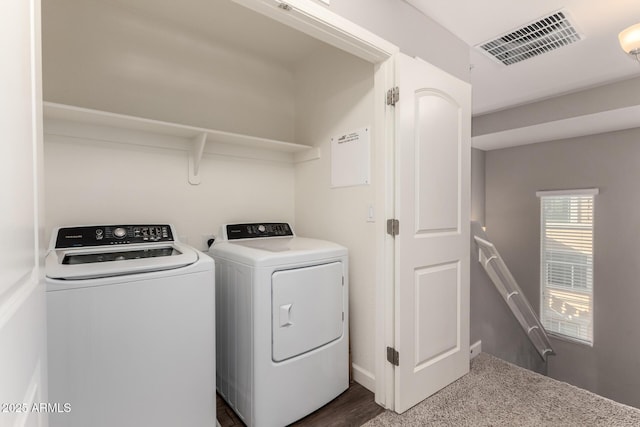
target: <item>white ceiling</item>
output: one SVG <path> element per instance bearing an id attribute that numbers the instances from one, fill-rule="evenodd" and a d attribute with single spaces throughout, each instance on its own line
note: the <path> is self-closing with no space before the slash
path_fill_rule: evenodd
<path id="1" fill-rule="evenodd" d="M 499 0 L 406 0 L 471 46 L 470 61 L 472 65 L 471 78 L 473 89 L 473 114 L 477 115 L 539 100 L 640 75 L 640 65 L 620 49 L 617 37 L 621 30 L 640 21 L 640 0 L 541 0 L 529 1 Z M 482 54 L 475 46 L 534 21 L 560 9 L 564 10 L 583 37 L 581 41 L 540 56 L 508 66 L 497 63 Z"/>

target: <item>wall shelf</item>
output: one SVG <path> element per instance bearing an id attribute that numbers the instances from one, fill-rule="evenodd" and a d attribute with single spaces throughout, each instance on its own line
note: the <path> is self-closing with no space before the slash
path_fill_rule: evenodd
<path id="1" fill-rule="evenodd" d="M 204 154 L 209 154 L 256 160 L 264 160 L 295 163 L 321 158 L 319 148 L 287 142 L 216 130 L 195 127 L 149 119 L 54 103 L 44 102 L 44 134 L 49 135 L 69 137 L 82 139 L 186 151 L 189 153 L 189 183 L 196 185 L 200 183 L 200 164 Z"/>

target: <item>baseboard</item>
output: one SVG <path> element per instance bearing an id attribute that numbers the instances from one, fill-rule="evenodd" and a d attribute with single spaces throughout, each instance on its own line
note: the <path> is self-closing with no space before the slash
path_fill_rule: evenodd
<path id="1" fill-rule="evenodd" d="M 470 346 L 470 360 L 474 358 L 482 351 L 481 348 L 481 340 L 478 340 Z"/>
<path id="2" fill-rule="evenodd" d="M 352 364 L 353 373 L 353 377 L 354 381 L 358 383 L 370 391 L 375 393 L 375 378 L 374 374 L 370 372 L 355 364 Z"/>

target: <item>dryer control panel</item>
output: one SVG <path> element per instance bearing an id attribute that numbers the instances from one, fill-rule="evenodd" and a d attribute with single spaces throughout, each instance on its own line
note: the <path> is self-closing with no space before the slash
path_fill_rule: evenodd
<path id="1" fill-rule="evenodd" d="M 108 225 L 90 226 L 68 227 L 60 228 L 57 235 L 55 248 L 67 248 L 89 246 L 121 245 L 141 243 L 164 242 L 174 242 L 171 226 L 164 224 L 155 224 L 153 225 Z"/>
<path id="2" fill-rule="evenodd" d="M 250 223 L 248 224 L 232 224 L 226 225 L 226 235 L 228 240 L 271 237 L 279 237 L 294 236 L 293 230 L 291 228 L 288 223 Z"/>

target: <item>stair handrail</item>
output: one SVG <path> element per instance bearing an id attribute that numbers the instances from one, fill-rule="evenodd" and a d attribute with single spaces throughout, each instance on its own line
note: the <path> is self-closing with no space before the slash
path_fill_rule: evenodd
<path id="1" fill-rule="evenodd" d="M 547 356 L 555 354 L 545 329 L 538 317 L 499 253 L 494 244 L 478 236 L 474 236 L 479 252 L 479 261 L 489 276 L 515 317 L 543 360 L 547 361 Z"/>

